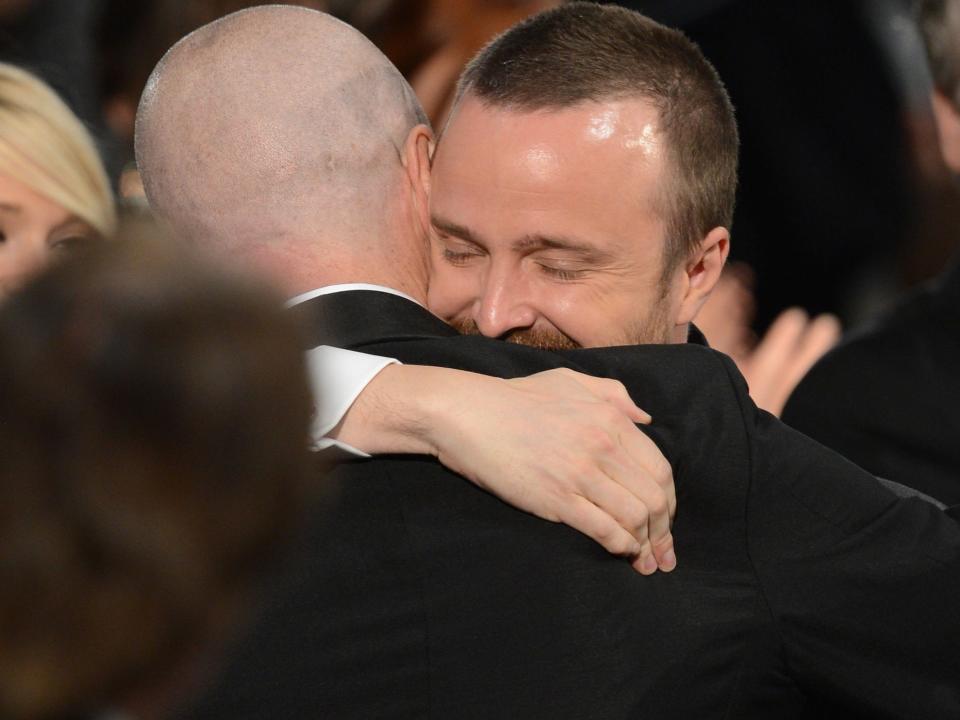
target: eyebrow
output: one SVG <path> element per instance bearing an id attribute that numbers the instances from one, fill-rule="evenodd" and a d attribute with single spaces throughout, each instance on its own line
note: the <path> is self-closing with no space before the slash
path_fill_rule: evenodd
<path id="1" fill-rule="evenodd" d="M 477 244 L 481 244 L 476 235 L 468 228 L 438 216 L 431 216 L 431 224 L 438 230 L 446 234 Z"/>
<path id="2" fill-rule="evenodd" d="M 544 249 L 554 249 L 578 253 L 586 260 L 597 262 L 602 262 L 610 260 L 612 256 L 607 252 L 599 249 L 585 242 L 571 238 L 538 234 L 530 234 L 514 242 L 510 248 L 516 252 L 526 252 Z M 481 246 L 485 245 L 476 234 L 469 228 L 438 216 L 431 216 L 431 222 L 436 229 L 444 233 Z"/>
<path id="3" fill-rule="evenodd" d="M 8 211 L 12 213 L 17 213 L 21 212 L 22 208 L 20 206 L 7 203 L 0 202 L 0 210 Z"/>
<path id="4" fill-rule="evenodd" d="M 585 242 L 571 238 L 559 236 L 550 236 L 539 234 L 531 234 L 513 243 L 512 248 L 518 252 L 534 251 L 544 249 L 553 249 L 577 253 L 587 260 L 598 262 L 607 260 L 611 257 L 609 253 Z"/>

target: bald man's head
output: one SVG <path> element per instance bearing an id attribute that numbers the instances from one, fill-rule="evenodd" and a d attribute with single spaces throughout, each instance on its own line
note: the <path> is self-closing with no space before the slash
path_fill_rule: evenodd
<path id="1" fill-rule="evenodd" d="M 299 258 L 333 249 L 372 252 L 395 219 L 398 194 L 403 194 L 405 178 L 401 157 L 410 129 L 426 121 L 410 88 L 386 57 L 356 30 L 323 13 L 294 6 L 263 6 L 235 13 L 199 29 L 176 44 L 158 64 L 146 86 L 137 116 L 136 157 L 153 211 L 185 237 L 234 254 L 279 254 Z"/>

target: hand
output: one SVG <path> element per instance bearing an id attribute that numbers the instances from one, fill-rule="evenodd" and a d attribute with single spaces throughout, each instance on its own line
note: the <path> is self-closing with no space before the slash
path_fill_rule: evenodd
<path id="1" fill-rule="evenodd" d="M 778 416 L 795 387 L 818 359 L 837 343 L 841 334 L 840 322 L 832 315 L 824 314 L 812 319 L 800 308 L 791 308 L 780 314 L 753 351 L 737 363 L 748 383 L 751 396 L 758 406 Z"/>
<path id="2" fill-rule="evenodd" d="M 516 507 L 550 521 L 563 522 L 600 543 L 608 552 L 631 557 L 634 568 L 645 574 L 676 567 L 670 523 L 677 506 L 671 467 L 652 441 L 633 424 L 650 422 L 650 417 L 632 402 L 621 383 L 560 369 L 510 381 L 451 369 L 409 365 L 385 367 L 361 394 L 331 436 L 371 453 L 428 453 L 437 456 L 444 465 Z"/>
<path id="3" fill-rule="evenodd" d="M 790 308 L 778 316 L 764 337 L 758 341 L 750 328 L 755 312 L 753 292 L 753 270 L 743 263 L 735 263 L 726 267 L 711 295 L 695 320 L 712 347 L 730 356 L 735 362 L 748 383 L 751 397 L 758 406 L 777 416 L 781 413 L 788 397 L 813 364 L 839 340 L 841 332 L 839 321 L 832 315 L 821 315 L 811 320 L 800 308 Z"/>
<path id="4" fill-rule="evenodd" d="M 514 506 L 548 520 L 565 523 L 598 542 L 611 553 L 631 557 L 634 568 L 644 574 L 676 567 L 670 523 L 677 507 L 671 467 L 654 443 L 633 424 L 650 422 L 650 417 L 633 403 L 621 383 L 560 369 L 509 381 L 485 378 L 483 384 L 460 383 L 463 399 L 452 399 L 444 421 L 433 435 L 439 461 Z"/>

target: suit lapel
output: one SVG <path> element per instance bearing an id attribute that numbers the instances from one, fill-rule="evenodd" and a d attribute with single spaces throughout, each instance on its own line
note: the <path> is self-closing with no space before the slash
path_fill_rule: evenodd
<path id="1" fill-rule="evenodd" d="M 320 345 L 333 345 L 345 348 L 357 348 L 370 343 L 456 336 L 455 330 L 414 302 L 392 294 L 370 290 L 351 290 L 319 296 L 296 305 L 291 310 L 305 329 L 311 348 Z"/>

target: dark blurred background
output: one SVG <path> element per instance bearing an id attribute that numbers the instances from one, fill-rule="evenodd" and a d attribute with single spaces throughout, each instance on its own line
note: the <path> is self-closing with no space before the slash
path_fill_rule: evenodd
<path id="1" fill-rule="evenodd" d="M 783 308 L 797 304 L 812 313 L 834 312 L 850 327 L 876 315 L 907 289 L 941 271 L 960 239 L 952 229 L 960 226 L 960 205 L 953 180 L 942 164 L 928 105 L 929 84 L 921 45 L 910 16 L 909 0 L 638 0 L 619 2 L 681 29 L 698 42 L 727 85 L 737 111 L 742 140 L 740 187 L 731 256 L 751 266 L 756 300 L 755 329 L 760 333 Z M 122 195 L 138 194 L 132 166 L 133 121 L 139 95 L 153 66 L 171 44 L 196 27 L 229 12 L 260 3 L 226 0 L 0 0 L 0 58 L 31 68 L 54 86 L 92 129 Z M 492 36 L 530 13 L 558 4 L 558 0 L 317 0 L 298 4 L 326 10 L 354 25 L 377 43 L 411 81 L 434 122 L 442 125 L 456 77 L 465 61 Z"/>

